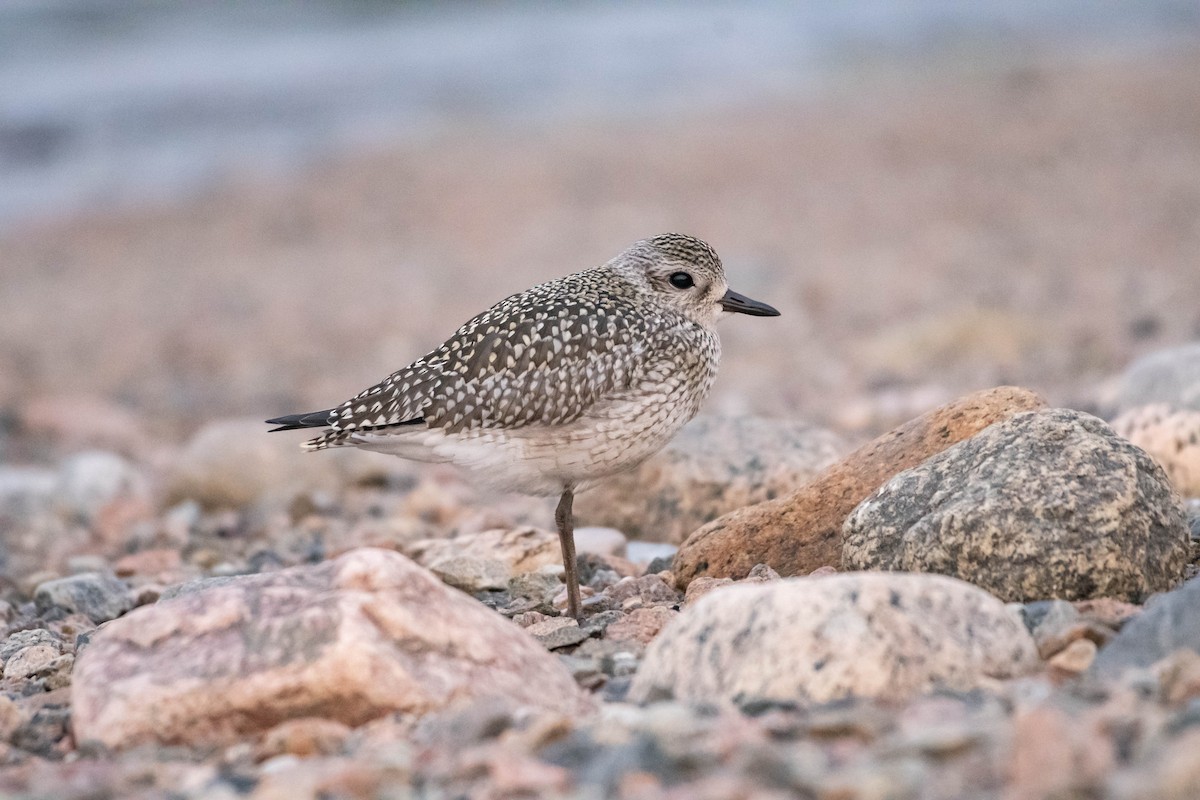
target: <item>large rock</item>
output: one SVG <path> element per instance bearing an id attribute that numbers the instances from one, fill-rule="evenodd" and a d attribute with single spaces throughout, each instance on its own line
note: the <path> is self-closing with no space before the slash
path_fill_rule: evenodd
<path id="1" fill-rule="evenodd" d="M 138 609 L 98 630 L 76 665 L 72 688 L 74 730 L 77 741 L 97 740 L 115 748 L 149 742 L 212 745 L 268 729 L 287 719 L 318 715 L 353 726 L 393 712 L 420 714 L 482 697 L 498 697 L 515 704 L 576 714 L 590 706 L 564 667 L 521 630 L 468 597 L 450 589 L 402 555 L 386 550 L 360 549 L 321 565 L 250 576 Z"/>
<path id="2" fill-rule="evenodd" d="M 995 423 L 1023 411 L 1044 407 L 1044 401 L 1030 391 L 1012 387 L 1000 387 L 967 396 L 919 417 L 865 445 L 831 467 L 806 486 L 786 496 L 735 511 L 701 528 L 687 539 L 674 560 L 674 573 L 681 589 L 698 576 L 742 578 L 758 563 L 767 564 L 784 576 L 803 575 L 825 565 L 841 565 L 841 527 L 851 510 L 887 479 Z"/>
<path id="3" fill-rule="evenodd" d="M 576 501 L 576 518 L 590 525 L 612 526 L 637 539 L 678 543 L 698 527 L 730 511 L 791 492 L 802 486 L 846 450 L 843 441 L 834 433 L 802 422 L 744 417 L 701 417 L 686 426 L 670 444 L 635 470 L 600 482 L 595 488 L 580 494 Z"/>
<path id="4" fill-rule="evenodd" d="M 1159 466 L 1146 453 L 1118 436 L 1101 420 L 1075 410 L 1053 409 L 1017 415 L 891 479 L 853 511 L 844 526 L 843 563 L 847 568 L 937 572 L 965 579 L 1007 600 L 1114 598 L 1138 601 L 1149 593 L 1172 587 L 1181 577 L 1190 551 L 1182 504 Z"/>
<path id="5" fill-rule="evenodd" d="M 1156 404 L 1129 409 L 1111 422 L 1115 432 L 1149 453 L 1163 467 L 1175 488 L 1186 497 L 1200 497 L 1200 410 L 1180 410 L 1165 404 Z"/>
<path id="6" fill-rule="evenodd" d="M 966 583 L 941 576 L 859 573 L 733 586 L 708 594 L 684 612 L 653 641 L 631 688 L 630 698 L 642 702 L 668 696 L 691 703 L 729 702 L 760 699 L 819 703 L 855 695 L 896 701 L 936 689 L 964 691 L 1037 669 L 1037 648 L 1018 615 L 993 596 Z"/>
<path id="7" fill-rule="evenodd" d="M 1198 342 L 1149 354 L 1135 361 L 1119 379 L 1116 391 L 1115 406 L 1121 411 L 1145 405 L 1164 403 L 1180 409 L 1200 410 L 1200 342 Z"/>
<path id="8" fill-rule="evenodd" d="M 377 479 L 400 470 L 415 468 L 400 459 L 348 448 L 318 453 L 304 453 L 299 449 L 297 436 L 283 433 L 270 434 L 261 420 L 235 419 L 212 422 L 197 432 L 178 456 L 168 478 L 167 491 L 169 503 L 192 499 L 210 507 L 242 507 L 255 502 L 286 503 L 299 494 L 316 489 L 335 489 L 349 482 Z"/>
<path id="9" fill-rule="evenodd" d="M 1101 649 L 1090 671 L 1094 677 L 1112 678 L 1129 669 L 1148 667 L 1165 658 L 1177 650 L 1184 649 L 1200 653 L 1200 578 L 1194 578 L 1176 590 L 1156 597 L 1141 614 L 1129 621 L 1111 642 Z"/>

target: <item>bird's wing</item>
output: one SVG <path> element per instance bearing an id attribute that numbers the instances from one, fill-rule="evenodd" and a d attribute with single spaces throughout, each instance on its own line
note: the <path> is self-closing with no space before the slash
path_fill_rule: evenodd
<path id="1" fill-rule="evenodd" d="M 582 285 L 570 286 L 571 277 L 507 298 L 462 326 L 445 344 L 413 364 L 393 374 L 330 412 L 330 431 L 304 445 L 312 450 L 345 444 L 354 433 L 388 434 L 421 420 L 428 426 L 454 432 L 476 428 L 514 428 L 540 424 L 566 424 L 584 415 L 598 403 L 623 392 L 632 383 L 649 330 L 661 322 L 652 314 L 638 313 L 624 300 Z"/>

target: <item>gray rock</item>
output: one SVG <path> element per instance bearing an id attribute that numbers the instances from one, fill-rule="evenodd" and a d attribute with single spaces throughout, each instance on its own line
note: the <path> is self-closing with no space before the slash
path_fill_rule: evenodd
<path id="1" fill-rule="evenodd" d="M 1180 409 L 1200 410 L 1200 343 L 1193 343 L 1184 346 L 1163 350 L 1144 356 L 1133 363 L 1119 379 L 1115 403 L 1118 411 L 1154 403 L 1165 403 Z"/>
<path id="2" fill-rule="evenodd" d="M 492 590 L 502 590 L 507 587 L 510 579 L 510 572 L 506 564 L 499 560 L 466 555 L 459 555 L 441 559 L 430 566 L 430 570 L 445 583 L 468 593 L 473 593 Z"/>
<path id="3" fill-rule="evenodd" d="M 18 652 L 29 647 L 44 645 L 52 647 L 58 653 L 64 652 L 65 645 L 61 637 L 47 629 L 28 629 L 14 633 L 0 644 L 0 662 L 6 662 Z"/>
<path id="4" fill-rule="evenodd" d="M 1200 653 L 1200 578 L 1193 578 L 1178 589 L 1155 597 L 1138 616 L 1127 622 L 1113 640 L 1101 649 L 1089 672 L 1091 676 L 1105 679 L 1114 677 L 1129 669 L 1148 667 L 1180 649 L 1187 649 Z"/>
<path id="5" fill-rule="evenodd" d="M 580 627 L 577 621 L 571 618 L 557 617 L 538 622 L 525 628 L 526 632 L 532 636 L 548 650 L 552 650 L 577 644 L 588 638 L 591 634 L 589 630 Z"/>
<path id="6" fill-rule="evenodd" d="M 34 593 L 35 601 L 40 612 L 45 613 L 55 608 L 60 608 L 70 613 L 81 613 L 97 624 L 116 618 L 133 608 L 128 586 L 122 581 L 114 577 L 99 573 L 82 573 L 77 575 L 47 581 L 37 586 Z"/>
<path id="7" fill-rule="evenodd" d="M 122 497 L 149 500 L 149 489 L 147 479 L 125 459 L 113 453 L 104 451 L 90 451 L 74 455 L 65 461 L 59 471 L 55 487 L 56 503 L 61 510 L 84 521 L 90 521 L 108 504 Z"/>
<path id="8" fill-rule="evenodd" d="M 745 698 L 818 703 L 856 695 L 897 701 L 938 688 L 965 691 L 1033 671 L 1039 665 L 1034 642 L 1017 615 L 996 598 L 969 584 L 943 576 L 890 573 L 860 573 L 732 586 L 709 594 L 687 609 L 652 642 L 631 688 L 630 699 L 640 703 L 667 696 L 693 703 L 733 703 Z"/>
<path id="9" fill-rule="evenodd" d="M 1161 468 L 1143 451 L 1115 435 L 1105 423 L 1089 415 L 1065 408 L 1018 414 L 893 477 L 851 512 L 843 527 L 843 565 L 848 569 L 876 569 L 942 573 L 965 579 L 1007 600 L 1118 598 L 1137 601 L 1150 593 L 1172 587 L 1181 577 L 1190 552 L 1183 509 Z"/>
<path id="10" fill-rule="evenodd" d="M 834 461 L 845 449 L 843 441 L 834 433 L 802 422 L 745 417 L 701 417 L 688 424 L 670 444 L 634 471 L 605 480 L 594 489 L 580 495 L 576 502 L 576 518 L 595 524 L 615 527 L 633 538 L 678 543 L 698 527 L 730 511 L 793 491 Z"/>

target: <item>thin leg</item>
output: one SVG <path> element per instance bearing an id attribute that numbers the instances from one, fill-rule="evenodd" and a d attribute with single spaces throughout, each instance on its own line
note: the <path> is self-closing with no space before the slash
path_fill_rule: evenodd
<path id="1" fill-rule="evenodd" d="M 568 604 L 568 614 L 577 619 L 581 618 L 581 601 L 573 536 L 573 487 L 565 486 L 555 513 L 555 518 L 559 534 L 566 580 Z"/>

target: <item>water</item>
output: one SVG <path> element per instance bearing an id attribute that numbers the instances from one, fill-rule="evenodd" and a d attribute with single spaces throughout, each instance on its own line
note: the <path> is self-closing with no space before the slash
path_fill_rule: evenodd
<path id="1" fill-rule="evenodd" d="M 1074 0 L 863 0 L 859 2 L 503 2 L 484 5 L 368 2 L 165 2 L 149 0 L 10 0 L 0 3 L 0 228 L 29 218 L 171 198 L 248 171 L 285 171 L 323 157 L 408 136 L 429 136 L 463 121 L 548 125 L 567 116 L 637 117 L 804 92 L 844 67 L 870 59 L 913 59 L 950 46 L 996 51 L 1030 42 L 1065 48 L 1200 36 L 1200 3 L 1166 0 L 1135 3 Z"/>

